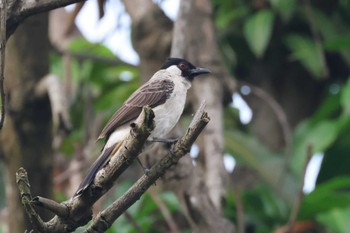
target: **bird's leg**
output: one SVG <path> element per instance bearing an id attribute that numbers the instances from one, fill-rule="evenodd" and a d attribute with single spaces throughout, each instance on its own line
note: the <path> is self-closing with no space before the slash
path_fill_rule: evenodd
<path id="1" fill-rule="evenodd" d="M 147 175 L 149 174 L 149 169 L 144 166 L 138 157 L 136 159 L 139 164 L 142 168 L 146 176 Z"/>
<path id="2" fill-rule="evenodd" d="M 158 142 L 165 143 L 169 148 L 179 140 L 179 138 L 167 139 L 169 138 L 156 138 L 154 137 L 148 140 L 151 142 Z"/>

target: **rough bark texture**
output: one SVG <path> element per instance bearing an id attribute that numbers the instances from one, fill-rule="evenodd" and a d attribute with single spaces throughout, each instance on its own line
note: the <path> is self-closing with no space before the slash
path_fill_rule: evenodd
<path id="1" fill-rule="evenodd" d="M 28 19 L 21 25 L 13 36 L 8 41 L 6 49 L 5 82 L 5 88 L 8 96 L 7 111 L 4 127 L 0 133 L 1 156 L 5 164 L 6 193 L 9 217 L 8 221 L 11 232 L 24 232 L 25 229 L 31 229 L 30 225 L 27 220 L 24 226 L 23 223 L 24 215 L 16 186 L 15 174 L 19 167 L 23 166 L 31 175 L 31 181 L 33 194 L 38 194 L 50 197 L 52 188 L 52 175 L 51 124 L 51 116 L 50 105 L 47 96 L 38 98 L 33 94 L 37 83 L 48 73 L 48 52 L 49 44 L 47 36 L 47 14 L 42 14 Z"/>
<path id="2" fill-rule="evenodd" d="M 194 1 L 181 1 L 179 17 L 175 25 L 174 38 L 172 50 L 172 56 L 184 57 L 196 64 L 201 66 L 211 68 L 211 75 L 200 77 L 193 82 L 193 93 L 191 100 L 197 106 L 204 98 L 207 103 L 207 110 L 212 120 L 201 136 L 199 143 L 201 161 L 204 169 L 205 181 L 207 187 L 212 201 L 219 212 L 222 210 L 222 203 L 226 194 L 226 188 L 228 180 L 228 176 L 223 163 L 223 152 L 224 148 L 223 131 L 223 107 L 224 99 L 229 98 L 234 88 L 234 82 L 229 79 L 229 75 L 222 61 L 217 45 L 212 17 L 212 9 L 210 0 L 198 0 Z"/>
<path id="3" fill-rule="evenodd" d="M 144 107 L 142 113 L 135 122 L 131 126 L 130 132 L 115 156 L 111 160 L 97 175 L 94 181 L 82 194 L 72 198 L 64 203 L 58 203 L 50 199 L 42 197 L 32 197 L 28 175 L 24 168 L 20 168 L 16 174 L 16 179 L 21 196 L 21 200 L 32 223 L 34 229 L 40 232 L 57 233 L 73 232 L 79 227 L 87 224 L 92 217 L 91 209 L 93 204 L 112 187 L 115 181 L 132 163 L 140 153 L 145 144 L 147 139 L 154 127 L 154 114 L 150 107 Z M 164 157 L 149 169 L 148 173 L 139 178 L 124 194 L 96 216 L 90 226 L 84 231 L 85 233 L 100 232 L 105 232 L 112 225 L 114 221 L 142 196 L 169 168 L 176 165 L 181 158 L 187 155 L 196 139 L 210 120 L 206 112 L 204 112 L 204 104 L 202 104 L 196 113 L 185 135 L 180 138 L 171 148 Z M 56 215 L 49 221 L 43 221 L 36 211 L 35 205 L 52 212 Z"/>

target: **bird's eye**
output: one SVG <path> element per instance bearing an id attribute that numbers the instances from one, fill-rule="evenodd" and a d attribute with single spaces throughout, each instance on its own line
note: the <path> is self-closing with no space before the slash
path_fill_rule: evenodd
<path id="1" fill-rule="evenodd" d="M 180 63 L 179 66 L 180 69 L 183 70 L 187 69 L 187 67 L 188 67 L 186 63 Z"/>

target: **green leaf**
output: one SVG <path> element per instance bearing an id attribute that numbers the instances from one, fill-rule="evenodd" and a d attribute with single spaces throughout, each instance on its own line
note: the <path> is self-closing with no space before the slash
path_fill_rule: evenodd
<path id="1" fill-rule="evenodd" d="M 271 229 L 277 225 L 281 225 L 285 223 L 286 219 L 288 218 L 289 210 L 287 203 L 272 189 L 265 185 L 257 185 L 254 189 L 243 192 L 240 195 L 243 203 L 246 225 L 254 226 L 255 229 L 260 229 L 255 232 L 271 232 Z M 231 204 L 228 208 L 232 210 L 231 216 L 235 219 L 231 219 L 235 222 L 237 222 L 236 213 L 233 213 L 235 209 L 235 206 Z M 227 213 L 228 209 L 225 209 L 226 213 Z"/>
<path id="2" fill-rule="evenodd" d="M 318 174 L 316 184 L 321 184 L 327 181 L 336 177 L 343 176 L 350 176 L 350 169 L 349 171 L 350 163 L 350 158 L 349 154 L 350 148 L 350 137 L 347 136 L 350 134 L 350 122 L 348 121 L 347 125 L 344 126 L 339 134 L 338 138 L 332 146 L 325 151 L 321 166 Z"/>
<path id="3" fill-rule="evenodd" d="M 77 53 L 88 54 L 98 55 L 102 57 L 116 58 L 115 57 L 115 55 L 105 46 L 101 44 L 97 43 L 92 43 L 83 38 L 78 38 L 71 42 L 68 48 L 69 51 Z"/>
<path id="4" fill-rule="evenodd" d="M 249 46 L 253 52 L 257 57 L 261 57 L 265 51 L 271 37 L 273 27 L 274 17 L 273 12 L 269 10 L 264 10 L 256 13 L 252 16 L 245 22 L 244 29 L 244 34 Z"/>
<path id="5" fill-rule="evenodd" d="M 278 155 L 272 152 L 255 138 L 238 131 L 229 130 L 225 132 L 225 148 L 229 154 L 232 154 L 238 162 L 248 165 L 256 171 L 259 175 L 259 177 L 270 185 L 282 195 L 285 200 L 292 201 L 297 189 L 297 180 L 290 174 L 288 169 L 286 169 L 287 164 L 285 159 L 282 155 Z"/>
<path id="6" fill-rule="evenodd" d="M 317 78 L 321 78 L 324 77 L 325 71 L 325 65 L 322 59 L 323 55 L 321 49 L 316 45 L 314 41 L 306 37 L 299 35 L 293 34 L 286 37 L 286 43 L 292 53 L 291 58 L 300 62 L 311 74 Z"/>
<path id="7" fill-rule="evenodd" d="M 296 1 L 294 0 L 270 0 L 270 2 L 273 8 L 277 10 L 281 16 L 284 22 L 286 22 L 290 20 L 293 15 L 294 12 L 296 7 Z"/>
<path id="8" fill-rule="evenodd" d="M 350 177 L 338 177 L 319 185 L 317 185 L 315 190 L 309 194 L 304 197 L 301 207 L 300 212 L 299 219 L 307 219 L 314 218 L 318 213 L 325 212 L 338 207 L 345 207 L 350 205 L 350 197 L 349 192 L 345 192 L 350 188 Z"/>
<path id="9" fill-rule="evenodd" d="M 343 108 L 343 112 L 345 116 L 349 116 L 350 114 L 350 79 L 348 79 L 347 83 L 345 85 L 342 90 L 341 95 L 340 101 Z"/>
<path id="10" fill-rule="evenodd" d="M 325 40 L 328 40 L 336 37 L 339 33 L 338 26 L 336 20 L 332 20 L 330 16 L 327 15 L 321 11 L 316 8 L 318 7 L 314 7 L 312 8 L 313 14 L 313 21 L 317 30 Z M 305 21 L 308 21 L 308 17 L 309 11 L 303 11 L 304 15 Z"/>
<path id="11" fill-rule="evenodd" d="M 310 120 L 308 120 L 301 123 L 296 130 L 294 139 L 295 145 L 295 156 L 293 157 L 292 166 L 296 174 L 300 174 L 304 166 L 306 156 L 306 152 L 308 145 L 312 145 L 313 151 L 314 153 L 323 151 L 329 147 L 337 138 L 340 127 L 338 127 L 344 123 L 333 120 L 325 120 L 315 123 Z"/>
<path id="12" fill-rule="evenodd" d="M 220 13 L 216 18 L 216 24 L 220 29 L 224 29 L 230 26 L 232 22 L 233 22 L 238 19 L 243 17 L 244 16 L 248 13 L 248 9 L 247 6 L 240 6 L 236 7 L 232 7 L 231 9 L 221 9 Z"/>
<path id="13" fill-rule="evenodd" d="M 350 207 L 346 208 L 341 208 L 333 209 L 329 212 L 320 214 L 317 216 L 317 220 L 327 227 L 328 229 L 332 230 L 333 233 L 341 233 L 348 232 L 350 228 L 350 223 L 349 219 L 350 213 Z"/>
<path id="14" fill-rule="evenodd" d="M 329 40 L 325 41 L 324 46 L 325 49 L 329 51 L 336 51 L 349 50 L 350 48 L 350 35 L 337 35 L 336 37 Z"/>

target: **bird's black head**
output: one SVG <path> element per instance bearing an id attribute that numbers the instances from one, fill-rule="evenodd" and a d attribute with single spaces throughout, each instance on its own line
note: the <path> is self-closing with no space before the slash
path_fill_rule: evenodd
<path id="1" fill-rule="evenodd" d="M 167 69 L 171 67 L 175 67 L 180 70 L 182 76 L 190 81 L 192 81 L 195 77 L 199 75 L 204 74 L 210 73 L 211 72 L 207 69 L 194 66 L 193 64 L 184 59 L 178 58 L 168 58 L 164 64 L 162 65 L 161 69 Z"/>

